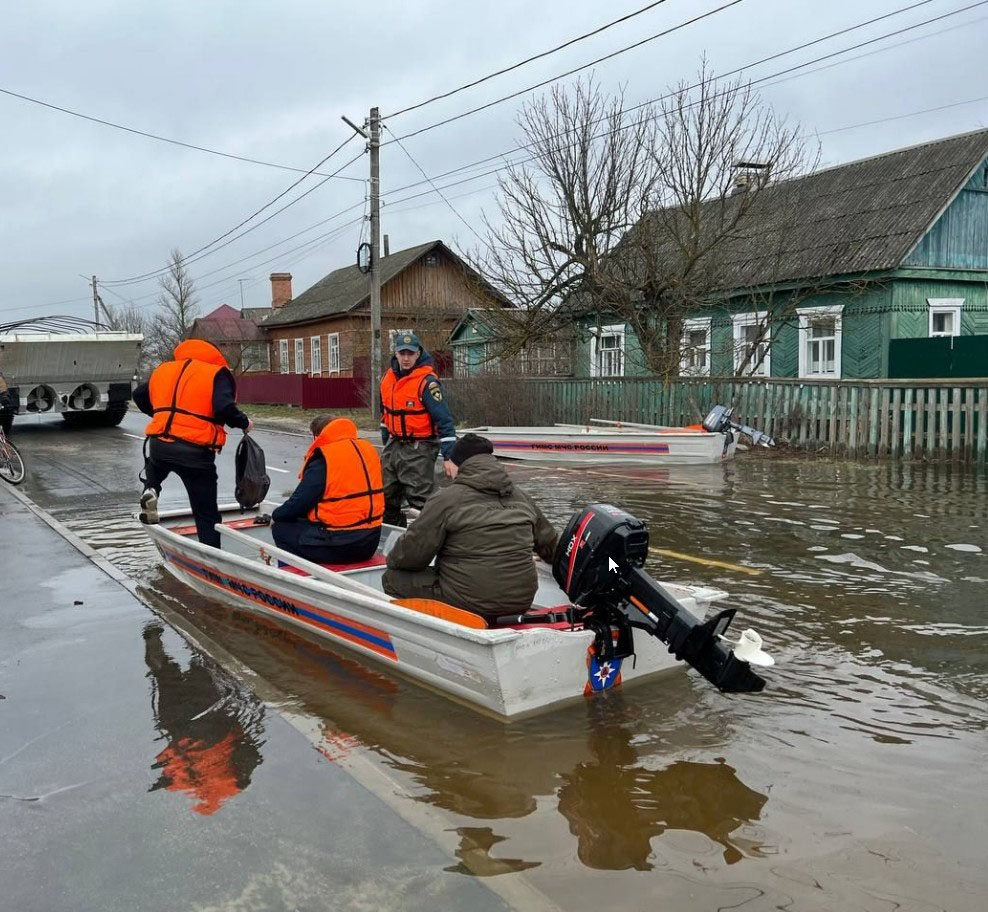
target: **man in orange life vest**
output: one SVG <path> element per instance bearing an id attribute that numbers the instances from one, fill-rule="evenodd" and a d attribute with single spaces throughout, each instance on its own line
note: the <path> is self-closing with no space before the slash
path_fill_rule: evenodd
<path id="1" fill-rule="evenodd" d="M 221 352 L 210 343 L 198 339 L 184 341 L 176 347 L 173 360 L 159 365 L 146 383 L 139 385 L 133 392 L 134 403 L 153 419 L 146 427 L 145 464 L 141 479 L 145 487 L 141 500 L 141 521 L 149 525 L 158 522 L 157 499 L 164 481 L 172 471 L 180 477 L 187 491 L 200 543 L 220 547 L 220 537 L 213 527 L 221 521 L 217 505 L 217 477 L 215 458 L 227 439 L 223 424 L 249 432 L 254 424 L 237 406 L 235 381 Z"/>
<path id="2" fill-rule="evenodd" d="M 314 418 L 310 426 L 314 439 L 304 458 L 299 483 L 289 500 L 274 510 L 272 531 L 274 543 L 279 547 L 317 563 L 350 563 L 366 560 L 374 554 L 379 543 L 384 505 L 381 463 L 375 447 L 368 441 L 358 438 L 356 425 L 348 419 L 333 419 L 328 414 Z"/>
<path id="3" fill-rule="evenodd" d="M 436 488 L 435 463 L 438 455 L 442 453 L 444 473 L 450 478 L 455 478 L 456 468 L 449 458 L 456 441 L 455 425 L 436 375 L 432 356 L 423 349 L 416 334 L 406 333 L 396 336 L 394 353 L 390 367 L 382 379 L 380 389 L 382 412 L 381 430 L 384 447 L 382 458 L 385 505 L 384 522 L 404 527 L 406 521 L 402 509 L 403 498 L 413 508 L 420 509 Z"/>

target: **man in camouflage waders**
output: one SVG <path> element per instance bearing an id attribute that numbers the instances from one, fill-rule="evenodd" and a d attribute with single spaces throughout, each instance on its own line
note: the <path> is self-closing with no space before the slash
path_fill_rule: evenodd
<path id="1" fill-rule="evenodd" d="M 456 468 L 449 459 L 456 440 L 455 426 L 437 377 L 433 358 L 422 346 L 416 334 L 410 332 L 396 335 L 390 367 L 382 379 L 380 387 L 382 410 L 381 430 L 383 443 L 382 466 L 385 503 L 383 523 L 402 526 L 407 524 L 402 509 L 405 500 L 410 508 L 420 509 L 436 487 L 435 461 L 442 453 L 444 473 L 451 479 L 456 476 Z"/>

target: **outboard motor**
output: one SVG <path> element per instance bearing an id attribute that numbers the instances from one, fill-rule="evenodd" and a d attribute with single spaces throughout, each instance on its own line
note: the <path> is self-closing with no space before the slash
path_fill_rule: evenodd
<path id="1" fill-rule="evenodd" d="M 745 434 L 751 438 L 753 445 L 759 445 L 770 447 L 775 445 L 775 439 L 757 429 L 735 422 L 732 418 L 733 406 L 729 408 L 722 405 L 715 405 L 703 420 L 702 425 L 709 432 L 719 432 L 727 434 L 733 431 Z"/>
<path id="2" fill-rule="evenodd" d="M 553 563 L 553 576 L 572 602 L 589 610 L 582 621 L 596 633 L 595 652 L 602 660 L 625 657 L 634 654 L 632 627 L 643 630 L 665 643 L 676 658 L 685 661 L 723 692 L 761 692 L 766 681 L 752 671 L 749 663 L 735 656 L 730 642 L 722 638 L 737 609 L 724 609 L 705 622 L 689 611 L 641 569 L 647 559 L 649 538 L 646 523 L 609 504 L 591 504 L 573 516 L 560 538 Z"/>

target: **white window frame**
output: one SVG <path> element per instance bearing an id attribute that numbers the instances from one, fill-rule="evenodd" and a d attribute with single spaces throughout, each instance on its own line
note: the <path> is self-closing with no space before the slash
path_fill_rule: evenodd
<path id="1" fill-rule="evenodd" d="M 949 298 L 941 299 L 929 298 L 927 301 L 929 313 L 928 318 L 928 334 L 929 338 L 960 336 L 961 313 L 965 298 Z M 952 314 L 952 331 L 948 333 L 934 331 L 934 317 L 939 314 Z"/>
<path id="2" fill-rule="evenodd" d="M 736 314 L 732 316 L 733 330 L 733 372 L 737 374 L 745 357 L 747 342 L 745 338 L 744 329 L 749 326 L 761 324 L 769 319 L 767 311 Z M 767 324 L 760 344 L 766 346 L 764 357 L 756 370 L 744 375 L 751 377 L 771 377 L 771 325 Z"/>
<path id="3" fill-rule="evenodd" d="M 296 338 L 294 348 L 294 373 L 301 374 L 305 373 L 304 359 L 305 349 L 303 338 Z"/>
<path id="4" fill-rule="evenodd" d="M 341 369 L 340 364 L 340 333 L 329 333 L 327 337 L 328 343 L 328 371 L 329 375 L 339 375 Z"/>
<path id="5" fill-rule="evenodd" d="M 593 331 L 590 340 L 590 373 L 591 377 L 624 376 L 626 363 L 626 325 L 622 323 L 601 326 Z M 601 351 L 619 351 L 620 372 L 616 373 L 602 373 L 602 365 L 598 363 L 598 356 Z M 605 336 L 616 336 L 620 340 L 617 349 L 600 349 L 600 340 Z"/>
<path id="6" fill-rule="evenodd" d="M 311 373 L 313 376 L 322 374 L 322 353 L 321 336 L 317 335 L 310 338 L 310 357 Z"/>
<path id="7" fill-rule="evenodd" d="M 798 378 L 840 379 L 842 375 L 842 313 L 845 305 L 834 305 L 832 306 L 797 308 L 798 324 Z M 834 317 L 834 372 L 810 372 L 810 367 L 809 347 L 812 341 L 810 334 L 810 322 L 815 317 Z"/>
<path id="8" fill-rule="evenodd" d="M 270 372 L 270 349 L 268 343 L 263 342 L 242 343 L 241 350 L 241 369 L 243 373 L 256 372 Z M 258 354 L 258 360 L 254 363 L 253 358 L 254 353 Z"/>
<path id="9" fill-rule="evenodd" d="M 683 321 L 682 334 L 680 376 L 710 376 L 711 362 L 711 336 L 712 318 L 690 318 Z M 706 333 L 706 343 L 700 350 L 704 352 L 704 366 L 700 368 L 690 365 L 688 359 L 691 347 L 689 339 L 691 333 L 701 330 Z"/>
<path id="10" fill-rule="evenodd" d="M 290 368 L 289 351 L 289 338 L 281 338 L 279 341 L 279 359 L 280 373 L 287 374 L 291 372 Z"/>

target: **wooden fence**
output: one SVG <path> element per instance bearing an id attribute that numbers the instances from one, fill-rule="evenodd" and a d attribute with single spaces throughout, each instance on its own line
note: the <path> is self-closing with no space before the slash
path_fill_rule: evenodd
<path id="1" fill-rule="evenodd" d="M 855 458 L 932 459 L 984 464 L 988 455 L 988 380 L 907 381 L 883 380 L 810 381 L 783 378 L 751 380 L 705 378 L 684 380 L 666 385 L 651 378 L 604 378 L 553 380 L 477 377 L 443 381 L 456 421 L 476 425 L 550 425 L 557 422 L 585 423 L 592 417 L 661 425 L 680 425 L 698 422 L 714 404 L 735 405 L 734 417 L 762 430 L 793 447 Z"/>

